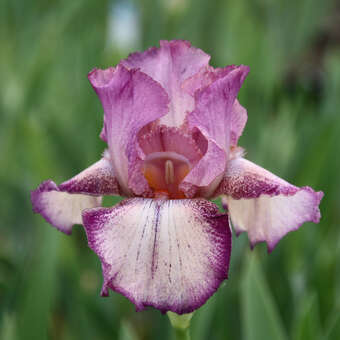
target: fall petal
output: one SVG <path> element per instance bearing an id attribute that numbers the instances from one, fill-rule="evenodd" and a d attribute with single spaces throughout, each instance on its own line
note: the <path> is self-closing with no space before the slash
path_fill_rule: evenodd
<path id="1" fill-rule="evenodd" d="M 101 195 L 119 195 L 120 191 L 117 181 L 114 176 L 110 161 L 105 158 L 103 158 L 76 176 L 58 186 L 53 181 L 49 180 L 44 182 L 35 190 L 31 192 L 31 198 L 34 211 L 42 215 L 48 223 L 67 234 L 71 233 L 72 226 L 75 224 L 82 224 L 81 214 L 83 209 L 97 207 L 101 205 Z"/>
<path id="2" fill-rule="evenodd" d="M 102 263 L 104 279 L 102 294 L 107 296 L 109 288 L 122 294 L 131 300 L 136 306 L 137 310 L 141 310 L 148 306 L 152 306 L 164 312 L 170 310 L 179 314 L 191 312 L 201 306 L 216 290 L 223 280 L 227 278 L 231 246 L 231 237 L 227 215 L 219 214 L 216 206 L 212 203 L 202 199 L 188 200 L 160 200 L 136 198 L 126 200 L 114 207 L 84 210 L 83 217 L 84 226 L 86 230 L 90 247 L 97 253 Z"/>
<path id="3" fill-rule="evenodd" d="M 71 179 L 59 185 L 59 190 L 64 192 L 80 194 L 101 195 L 120 195 L 119 185 L 115 176 L 114 175 L 114 171 L 107 151 L 105 151 L 103 158 Z"/>
<path id="4" fill-rule="evenodd" d="M 228 210 L 233 226 L 238 234 L 242 232 L 247 231 L 252 247 L 259 242 L 267 242 L 269 251 L 271 252 L 280 239 L 290 231 L 298 229 L 303 223 L 309 221 L 318 223 L 320 219 L 319 205 L 323 195 L 323 192 L 316 192 L 309 187 L 305 187 L 299 188 L 290 184 L 266 170 L 242 158 L 236 158 L 229 162 L 225 175 L 216 192 L 216 195 L 226 195 L 223 199 L 223 204 Z"/>

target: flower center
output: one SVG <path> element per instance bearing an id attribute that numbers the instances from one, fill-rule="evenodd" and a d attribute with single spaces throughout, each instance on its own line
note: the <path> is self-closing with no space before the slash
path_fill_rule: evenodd
<path id="1" fill-rule="evenodd" d="M 147 156 L 144 162 L 143 171 L 144 175 L 147 180 L 149 185 L 154 192 L 156 197 L 159 196 L 166 196 L 170 198 L 185 198 L 183 192 L 179 190 L 179 185 L 191 169 L 189 161 L 185 157 L 174 152 L 155 152 Z"/>

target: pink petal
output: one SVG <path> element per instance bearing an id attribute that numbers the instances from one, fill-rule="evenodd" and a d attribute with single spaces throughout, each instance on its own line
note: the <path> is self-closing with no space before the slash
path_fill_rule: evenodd
<path id="1" fill-rule="evenodd" d="M 202 68 L 198 72 L 188 79 L 183 83 L 182 88 L 187 92 L 194 97 L 197 90 L 201 90 L 214 82 L 219 79 L 225 77 L 229 73 L 238 67 L 234 65 L 229 65 L 223 68 L 214 68 L 208 64 L 206 67 Z"/>
<path id="2" fill-rule="evenodd" d="M 139 170 L 139 165 L 137 161 L 136 141 L 138 131 L 147 124 L 165 115 L 168 111 L 168 97 L 164 90 L 160 85 L 145 74 L 136 69 L 128 70 L 123 65 L 119 65 L 115 68 L 110 68 L 106 70 L 95 69 L 89 75 L 89 79 L 93 87 L 101 100 L 104 110 L 104 131 L 100 134 L 108 143 L 113 168 L 124 195 L 132 195 L 130 188 L 137 194 L 141 194 L 144 190 L 148 190 L 147 182 Z"/>
<path id="3" fill-rule="evenodd" d="M 182 83 L 187 79 L 191 77 L 195 74 L 202 68 L 208 65 L 210 57 L 201 50 L 190 46 L 190 42 L 177 40 L 178 41 L 160 41 L 160 48 L 153 47 L 146 51 L 141 53 L 137 52 L 132 54 L 125 60 L 120 63 L 129 68 L 138 68 L 142 71 L 161 84 L 166 91 L 170 99 L 170 107 L 169 114 L 161 118 L 160 123 L 171 126 L 180 126 L 183 122 L 187 111 L 192 111 L 194 107 L 194 100 L 192 96 L 182 89 Z"/>
<path id="4" fill-rule="evenodd" d="M 71 233 L 72 226 L 75 224 L 82 224 L 81 214 L 83 209 L 97 207 L 101 205 L 101 198 L 99 195 L 119 195 L 119 186 L 113 174 L 111 164 L 108 159 L 102 158 L 101 160 L 71 179 L 58 186 L 51 180 L 43 182 L 36 190 L 31 192 L 31 198 L 34 211 L 40 214 L 53 226 L 67 234 Z"/>
<path id="5" fill-rule="evenodd" d="M 102 295 L 107 297 L 109 288 L 122 294 L 132 301 L 136 306 L 137 310 L 141 310 L 148 306 L 152 306 L 163 312 L 172 311 L 179 314 L 191 312 L 201 306 L 217 289 L 223 280 L 227 278 L 231 247 L 231 237 L 227 215 L 219 214 L 216 206 L 212 203 L 203 199 L 187 200 L 160 200 L 136 198 L 126 200 L 112 208 L 101 208 L 86 210 L 83 214 L 83 220 L 90 247 L 97 253 L 102 263 L 104 282 L 102 290 Z"/>
<path id="6" fill-rule="evenodd" d="M 234 65 L 230 65 L 223 68 L 215 68 L 208 66 L 202 69 L 196 74 L 192 77 L 186 80 L 183 85 L 183 89 L 189 93 L 194 96 L 196 92 L 203 89 L 211 84 L 217 80 L 225 77 L 239 67 Z M 241 106 L 237 99 L 235 99 L 232 108 L 231 112 L 230 125 L 230 143 L 236 147 L 238 140 L 242 133 L 244 128 L 247 121 L 247 113 L 246 109 Z"/>
<path id="7" fill-rule="evenodd" d="M 224 172 L 229 154 L 232 121 L 234 105 L 235 100 L 242 83 L 248 72 L 249 68 L 245 66 L 239 66 L 227 72 L 225 76 L 218 79 L 203 89 L 195 92 L 195 101 L 196 103 L 195 110 L 190 113 L 187 118 L 189 128 L 198 128 L 208 141 L 208 149 L 206 153 L 200 161 L 184 180 L 183 186 L 190 185 L 202 186 L 207 187 L 219 176 Z"/>
<path id="8" fill-rule="evenodd" d="M 227 161 L 227 157 L 225 151 L 212 141 L 209 141 L 207 151 L 203 157 L 184 179 L 181 185 L 180 184 L 180 189 L 189 197 L 197 196 L 197 190 L 200 188 L 204 188 L 199 196 L 203 197 L 209 197 L 209 194 L 214 192 L 222 177 L 225 170 L 225 165 Z M 214 188 L 210 188 L 211 185 Z"/>
<path id="9" fill-rule="evenodd" d="M 229 141 L 231 122 L 231 114 L 236 97 L 244 80 L 249 71 L 249 67 L 241 65 L 226 74 L 226 76 L 217 80 L 201 90 L 195 92 L 195 110 L 188 115 L 189 127 L 193 128 L 196 127 L 200 129 L 203 134 L 209 139 L 213 140 L 218 146 L 228 152 L 230 143 Z"/>
<path id="10" fill-rule="evenodd" d="M 202 156 L 202 152 L 201 151 L 196 144 L 196 142 L 193 137 L 181 129 L 174 127 L 170 127 L 162 125 L 155 127 L 148 132 L 141 135 L 138 140 L 140 146 L 144 154 L 147 155 L 158 152 L 174 152 L 178 154 L 183 155 L 192 164 L 196 164 Z"/>
<path id="11" fill-rule="evenodd" d="M 290 231 L 298 229 L 305 222 L 310 221 L 315 223 L 319 223 L 320 217 L 319 204 L 323 196 L 323 192 L 314 192 L 311 188 L 307 187 L 298 188 L 292 185 L 262 168 L 249 161 L 242 158 L 236 158 L 229 162 L 225 175 L 216 193 L 218 195 L 225 194 L 223 202 L 229 211 L 232 223 L 237 233 L 248 232 L 248 236 L 252 247 L 259 242 L 267 242 L 269 251 L 272 251 L 280 239 Z"/>

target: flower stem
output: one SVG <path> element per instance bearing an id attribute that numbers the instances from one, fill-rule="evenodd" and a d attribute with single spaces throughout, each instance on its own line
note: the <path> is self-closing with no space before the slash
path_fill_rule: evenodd
<path id="1" fill-rule="evenodd" d="M 189 340 L 191 339 L 190 335 L 189 328 L 188 328 L 184 330 L 182 329 L 174 329 L 175 331 L 175 339 L 178 340 Z"/>
<path id="2" fill-rule="evenodd" d="M 189 332 L 190 326 L 190 322 L 193 315 L 193 313 L 180 315 L 177 314 L 172 312 L 168 312 L 167 314 L 169 318 L 171 324 L 175 332 L 175 339 L 178 340 L 190 340 L 190 330 Z"/>

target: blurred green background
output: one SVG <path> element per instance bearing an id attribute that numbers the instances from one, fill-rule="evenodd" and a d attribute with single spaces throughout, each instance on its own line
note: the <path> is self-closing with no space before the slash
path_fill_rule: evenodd
<path id="1" fill-rule="evenodd" d="M 98 257 L 87 246 L 86 237 L 81 227 L 75 227 L 72 237 L 64 235 L 48 225 L 41 217 L 32 213 L 29 192 L 43 180 L 51 178 L 60 184 L 97 160 L 106 145 L 98 138 L 102 125 L 102 108 L 87 80 L 87 73 L 94 67 L 105 68 L 116 63 L 130 52 L 158 44 L 159 39 L 187 39 L 210 54 L 214 66 L 243 63 L 250 66 L 251 71 L 240 93 L 240 101 L 248 110 L 249 120 L 239 144 L 247 149 L 248 158 L 298 186 L 309 185 L 326 193 L 321 205 L 322 220 L 319 225 L 309 223 L 285 237 L 271 255 L 267 254 L 265 245 L 258 245 L 252 253 L 245 234 L 234 240 L 229 279 L 209 301 L 194 316 L 192 322 L 192 340 L 217 339 L 271 340 L 340 339 L 340 140 L 340 5 L 334 1 L 306 0 L 220 0 L 106 1 L 74 0 L 34 1 L 0 0 L 0 186 L 2 195 L 0 210 L 0 340 L 21 339 L 95 340 L 118 339 L 172 339 L 172 331 L 168 319 L 155 310 L 136 313 L 133 305 L 120 295 L 113 293 L 106 299 L 99 297 L 102 279 Z M 111 205 L 117 199 L 107 198 L 104 204 Z"/>

